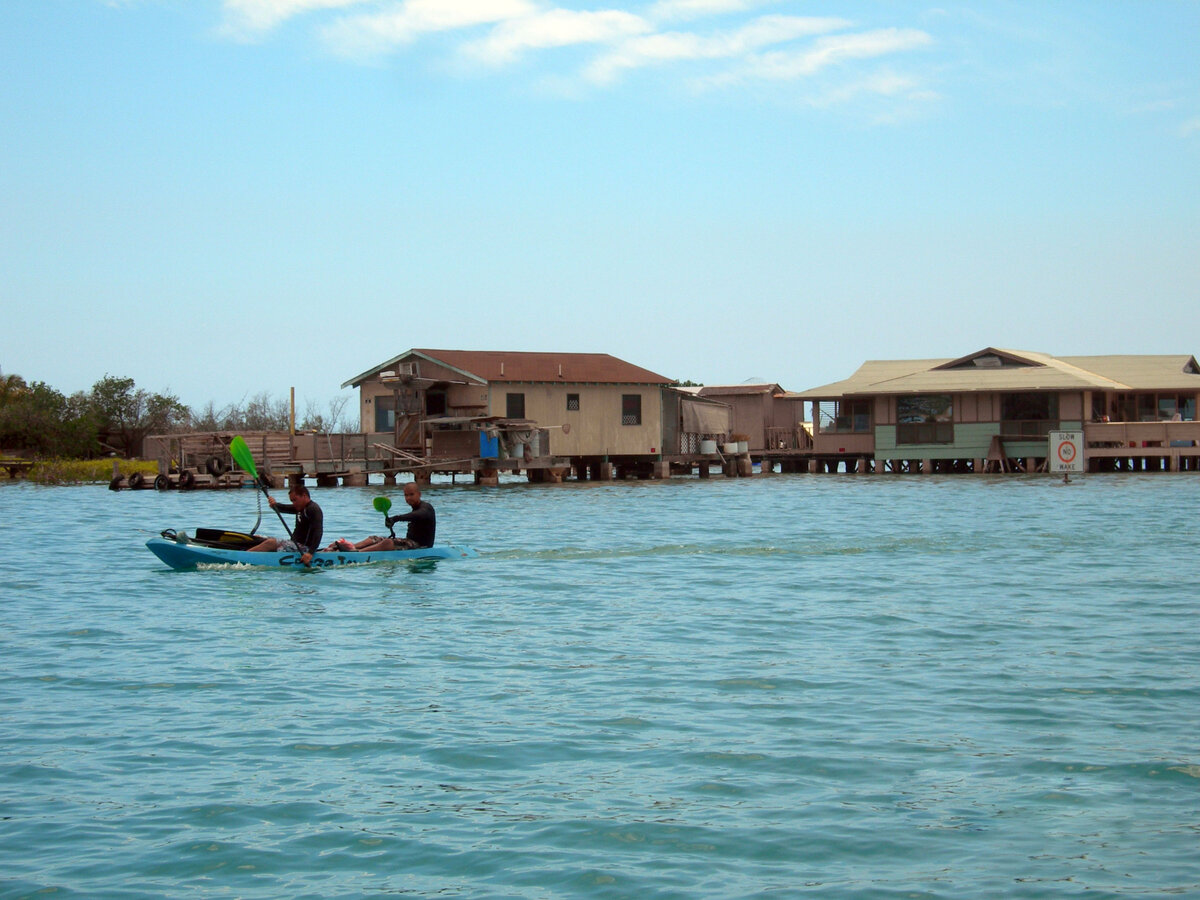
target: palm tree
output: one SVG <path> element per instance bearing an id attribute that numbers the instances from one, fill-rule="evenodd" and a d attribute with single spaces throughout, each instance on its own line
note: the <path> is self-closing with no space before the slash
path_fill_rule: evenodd
<path id="1" fill-rule="evenodd" d="M 28 394 L 30 389 L 22 377 L 14 374 L 6 375 L 0 374 L 0 406 L 4 406 L 13 401 Z"/>

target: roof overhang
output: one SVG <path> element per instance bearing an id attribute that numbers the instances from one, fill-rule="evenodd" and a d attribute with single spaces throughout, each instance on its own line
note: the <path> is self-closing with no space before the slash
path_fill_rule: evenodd
<path id="1" fill-rule="evenodd" d="M 487 381 L 482 377 L 455 367 L 415 349 L 410 349 L 342 383 L 341 388 L 358 387 L 365 381 L 386 371 L 401 362 L 416 359 L 425 360 L 433 364 L 461 375 L 467 381 L 463 383 L 474 383 L 486 386 Z M 434 379 L 430 383 L 437 383 L 445 379 Z M 422 379 L 428 381 L 431 379 Z"/>
<path id="2" fill-rule="evenodd" d="M 1039 352 L 1004 350 L 989 347 L 956 359 L 924 360 L 879 360 L 866 362 L 848 379 L 803 391 L 791 396 L 810 401 L 886 395 L 956 393 L 1063 391 L 1094 391 L 1125 392 L 1143 390 L 1200 390 L 1200 369 L 1192 355 L 1153 355 L 1077 357 L 1055 357 Z"/>

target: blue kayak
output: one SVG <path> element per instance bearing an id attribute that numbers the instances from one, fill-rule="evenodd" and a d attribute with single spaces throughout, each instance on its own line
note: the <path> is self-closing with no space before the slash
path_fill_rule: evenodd
<path id="1" fill-rule="evenodd" d="M 175 569 L 192 569 L 203 566 L 255 566 L 273 568 L 305 568 L 300 554 L 295 552 L 250 552 L 246 550 L 207 546 L 203 544 L 160 537 L 147 540 L 146 546 L 167 565 Z M 317 551 L 308 566 L 315 569 L 386 562 L 460 559 L 477 557 L 478 553 L 474 549 L 444 545 L 430 548 L 376 552 Z"/>

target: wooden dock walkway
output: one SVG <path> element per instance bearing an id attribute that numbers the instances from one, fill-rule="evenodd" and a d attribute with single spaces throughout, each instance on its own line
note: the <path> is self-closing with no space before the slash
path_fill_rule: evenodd
<path id="1" fill-rule="evenodd" d="M 318 487 L 363 486 L 374 477 L 389 485 L 408 477 L 426 485 L 437 475 L 484 485 L 498 485 L 502 474 L 523 475 L 532 483 L 637 479 L 666 479 L 676 476 L 707 478 L 781 474 L 873 474 L 1026 473 L 1040 471 L 1044 458 L 946 460 L 877 458 L 872 452 L 822 453 L 810 447 L 728 452 L 667 454 L 635 456 L 510 456 L 484 457 L 432 455 L 429 447 L 397 447 L 388 442 L 389 435 L 353 433 L 334 434 L 242 433 L 262 477 L 272 488 L 282 488 L 292 478 L 314 479 Z M 224 489 L 252 485 L 249 477 L 237 469 L 229 453 L 230 431 L 156 436 L 147 439 L 147 455 L 158 459 L 159 475 L 123 485 L 132 488 L 183 489 Z M 1088 447 L 1088 471 L 1194 471 L 1200 469 L 1200 446 L 1181 448 L 1129 441 L 1110 447 Z"/>
<path id="2" fill-rule="evenodd" d="M 13 457 L 0 457 L 0 468 L 6 472 L 9 479 L 14 479 L 23 476 L 29 472 L 34 465 L 34 461 L 26 459 Z"/>

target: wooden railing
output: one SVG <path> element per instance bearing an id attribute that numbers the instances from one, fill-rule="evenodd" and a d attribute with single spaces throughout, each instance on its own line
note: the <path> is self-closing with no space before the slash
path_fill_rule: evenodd
<path id="1" fill-rule="evenodd" d="M 768 426 L 766 430 L 767 450 L 807 450 L 812 448 L 812 438 L 808 431 L 800 425 L 793 426 Z"/>
<path id="2" fill-rule="evenodd" d="M 1156 422 L 1137 422 L 1085 423 L 1084 428 L 1085 442 L 1088 448 L 1100 450 L 1109 449 L 1184 446 L 1200 446 L 1200 422 L 1192 421 L 1184 422 L 1160 421 Z"/>

